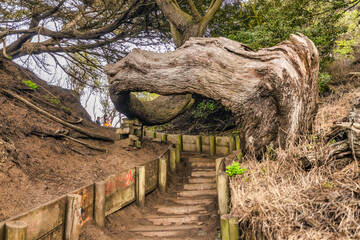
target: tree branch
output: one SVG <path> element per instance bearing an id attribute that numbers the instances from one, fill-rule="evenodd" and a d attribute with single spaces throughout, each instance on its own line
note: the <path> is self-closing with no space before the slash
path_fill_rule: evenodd
<path id="1" fill-rule="evenodd" d="M 190 7 L 190 10 L 193 16 L 195 21 L 198 22 L 202 19 L 202 17 L 199 13 L 195 5 L 192 0 L 187 0 L 188 3 Z"/>

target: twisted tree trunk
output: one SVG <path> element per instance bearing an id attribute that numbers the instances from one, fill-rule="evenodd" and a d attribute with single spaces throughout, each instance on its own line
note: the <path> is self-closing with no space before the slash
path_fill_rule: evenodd
<path id="1" fill-rule="evenodd" d="M 316 108 L 318 91 L 317 82 L 319 62 L 318 52 L 313 42 L 303 35 L 291 35 L 290 39 L 270 48 L 260 50 L 256 52 L 242 44 L 225 38 L 192 38 L 177 50 L 169 53 L 156 53 L 145 51 L 135 50 L 125 58 L 115 64 L 104 67 L 109 79 L 111 97 L 117 108 L 121 110 L 126 105 L 127 114 L 133 117 L 137 117 L 144 122 L 151 122 L 148 115 L 149 111 L 132 111 L 137 107 L 130 101 L 123 102 L 123 95 L 132 91 L 143 91 L 154 92 L 164 95 L 191 94 L 197 94 L 220 101 L 224 106 L 231 110 L 237 122 L 243 150 L 247 152 L 260 150 L 272 142 L 276 145 L 284 143 L 286 139 L 293 138 L 310 128 Z M 151 115 L 157 115 L 161 110 L 161 105 L 153 106 Z M 174 102 L 168 101 L 167 105 L 171 106 Z"/>

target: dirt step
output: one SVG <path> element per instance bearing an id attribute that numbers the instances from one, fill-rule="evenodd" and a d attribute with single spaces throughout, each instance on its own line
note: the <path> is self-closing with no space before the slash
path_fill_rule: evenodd
<path id="1" fill-rule="evenodd" d="M 177 192 L 178 196 L 185 197 L 191 197 L 208 196 L 217 196 L 217 191 L 216 189 L 214 190 L 202 190 L 186 191 Z"/>
<path id="2" fill-rule="evenodd" d="M 216 183 L 216 178 L 212 177 L 210 178 L 189 178 L 189 183 Z"/>
<path id="3" fill-rule="evenodd" d="M 199 162 L 203 162 L 210 163 L 215 161 L 214 159 L 199 157 L 189 157 L 188 160 L 188 162 L 192 163 Z"/>
<path id="4" fill-rule="evenodd" d="M 195 205 L 191 206 L 163 206 L 157 207 L 157 211 L 160 212 L 167 214 L 181 214 L 200 213 L 206 213 L 206 209 L 204 206 L 200 205 Z"/>
<path id="5" fill-rule="evenodd" d="M 161 226 L 157 226 L 153 225 L 149 226 L 143 226 L 139 225 L 134 227 L 129 230 L 132 232 L 159 232 L 176 231 L 187 230 L 185 231 L 194 230 L 200 230 L 201 228 L 201 226 L 197 226 L 193 224 L 189 224 L 191 225 L 179 225 Z"/>
<path id="6" fill-rule="evenodd" d="M 193 173 L 194 172 L 211 172 L 215 171 L 215 168 L 208 168 L 200 167 L 196 167 L 191 169 Z"/>
<path id="7" fill-rule="evenodd" d="M 190 224 L 200 225 L 206 220 L 211 217 L 210 216 L 209 214 L 198 215 L 200 214 L 193 214 L 191 215 L 177 215 L 173 216 L 165 215 L 153 215 L 145 216 L 144 218 L 151 222 L 155 225 L 160 225 L 167 226 L 173 224 L 177 225 Z"/>
<path id="8" fill-rule="evenodd" d="M 184 240 L 184 237 L 182 236 L 186 236 L 189 235 L 189 232 L 185 230 L 180 230 L 182 231 L 171 231 L 155 232 L 157 231 L 149 232 L 136 232 L 144 237 L 149 237 L 149 239 L 154 239 L 155 236 L 157 238 L 155 239 L 161 238 L 166 239 L 170 239 L 174 240 L 176 239 L 180 239 Z"/>
<path id="9" fill-rule="evenodd" d="M 175 198 L 168 199 L 168 200 L 173 202 L 177 204 L 188 205 L 209 205 L 214 203 L 215 202 L 215 198 L 213 197 L 202 198 L 196 197 L 198 198 L 192 198 L 181 197 L 174 199 Z"/>
<path id="10" fill-rule="evenodd" d="M 203 168 L 207 167 L 211 168 L 211 167 L 215 168 L 216 167 L 216 163 L 214 162 L 191 162 L 191 167 L 199 167 Z"/>
<path id="11" fill-rule="evenodd" d="M 185 184 L 184 187 L 185 190 L 203 190 L 216 189 L 216 183 L 200 183 L 196 184 L 192 183 L 193 184 Z"/>
<path id="12" fill-rule="evenodd" d="M 193 171 L 191 174 L 192 177 L 215 177 L 216 175 L 216 171 Z"/>

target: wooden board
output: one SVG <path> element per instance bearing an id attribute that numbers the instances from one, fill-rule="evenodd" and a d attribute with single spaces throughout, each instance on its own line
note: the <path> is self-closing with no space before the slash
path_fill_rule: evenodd
<path id="1" fill-rule="evenodd" d="M 93 219 L 94 205 L 94 184 L 91 184 L 85 187 L 74 191 L 73 194 L 78 194 L 82 196 L 81 201 L 81 225 L 82 225 L 89 221 Z"/>
<path id="2" fill-rule="evenodd" d="M 217 136 L 215 141 L 216 143 L 216 154 L 219 155 L 226 155 L 230 154 L 230 150 L 229 137 L 227 136 Z"/>
<path id="3" fill-rule="evenodd" d="M 145 163 L 143 166 L 145 166 L 145 187 L 146 191 L 144 192 L 148 193 L 156 189 L 158 185 L 158 178 L 159 164 L 159 160 L 157 159 L 153 160 L 153 161 Z"/>
<path id="4" fill-rule="evenodd" d="M 18 216 L 8 219 L 7 221 L 22 221 L 28 224 L 27 235 L 27 240 L 31 240 L 40 239 L 47 235 L 54 235 L 54 238 L 50 239 L 62 239 L 64 222 L 65 222 L 65 216 L 67 199 L 66 195 L 60 198 L 52 201 L 47 204 L 34 209 L 24 213 Z M 0 240 L 4 239 L 4 228 L 5 221 L 0 223 Z"/>
<path id="5" fill-rule="evenodd" d="M 133 201 L 135 201 L 135 168 L 130 169 L 109 177 L 105 181 L 105 214 L 108 215 L 118 210 L 127 205 Z"/>
<path id="6" fill-rule="evenodd" d="M 41 240 L 63 240 L 64 238 L 64 236 L 65 224 L 61 224 L 50 232 L 46 234 L 40 238 L 38 239 Z"/>
<path id="7" fill-rule="evenodd" d="M 195 152 L 197 151 L 196 144 L 196 140 L 197 136 L 187 135 L 183 135 L 183 151 L 186 152 Z"/>
<path id="8" fill-rule="evenodd" d="M 168 134 L 167 137 L 167 141 L 170 142 L 174 144 L 178 144 L 178 135 L 176 134 Z"/>
<path id="9" fill-rule="evenodd" d="M 135 201 L 135 190 L 136 185 L 132 183 L 132 185 L 128 187 L 118 191 L 114 192 L 111 194 L 105 197 L 105 216 L 109 216 L 108 215 L 113 213 L 126 206 L 134 201 Z"/>
<path id="10" fill-rule="evenodd" d="M 145 188 L 145 192 L 146 194 L 154 190 L 158 187 L 158 175 L 156 175 L 158 174 L 146 177 Z"/>

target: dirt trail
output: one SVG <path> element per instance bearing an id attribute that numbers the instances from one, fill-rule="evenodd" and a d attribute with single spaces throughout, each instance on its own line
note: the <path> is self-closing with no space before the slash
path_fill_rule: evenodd
<path id="1" fill-rule="evenodd" d="M 166 193 L 163 195 L 156 191 L 146 197 L 146 207 L 142 209 L 137 208 L 135 204 L 125 208 L 118 212 L 109 216 L 106 220 L 106 226 L 102 228 L 97 226 L 93 223 L 89 224 L 82 230 L 81 239 L 87 240 L 96 239 L 112 240 L 116 239 L 201 239 L 205 240 L 214 239 L 218 239 L 218 229 L 217 198 L 215 171 L 215 158 L 206 157 L 198 155 L 182 154 L 182 162 L 184 166 L 176 176 L 170 176 L 170 183 Z"/>

